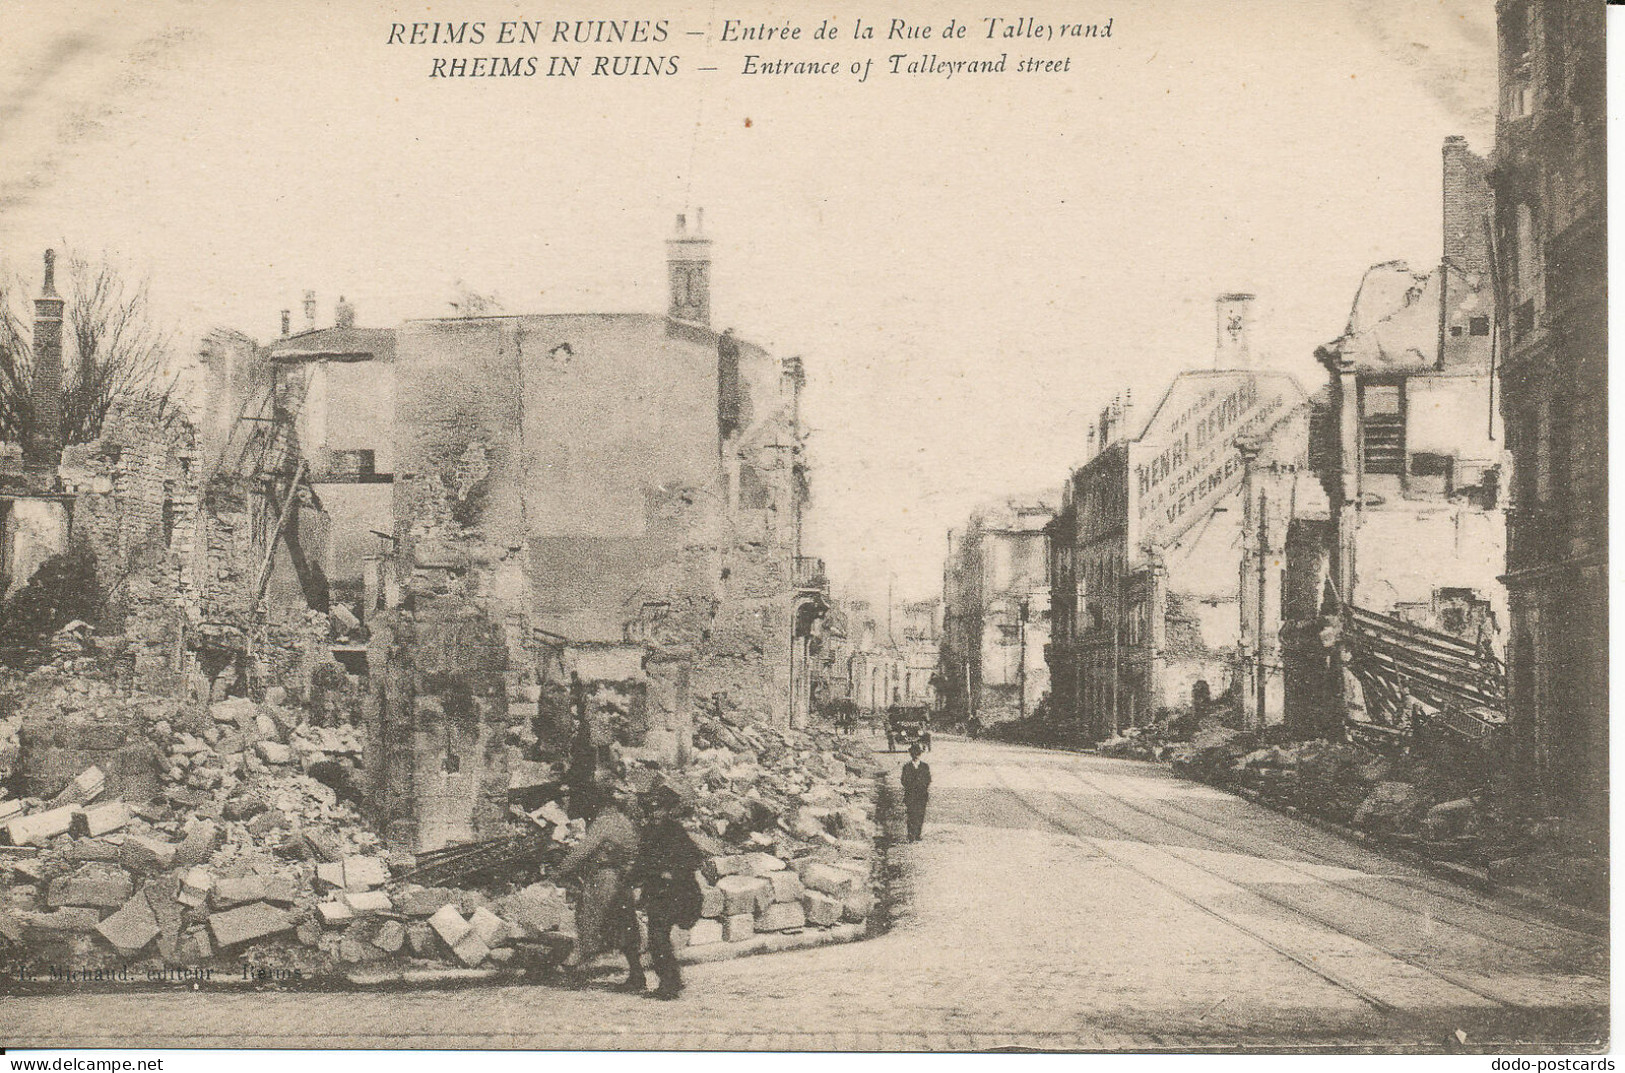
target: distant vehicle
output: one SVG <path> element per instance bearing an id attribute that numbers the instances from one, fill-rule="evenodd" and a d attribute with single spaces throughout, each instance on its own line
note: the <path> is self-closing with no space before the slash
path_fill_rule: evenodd
<path id="1" fill-rule="evenodd" d="M 895 751 L 899 745 L 905 747 L 917 743 L 929 751 L 931 743 L 929 708 L 924 706 L 901 706 L 895 705 L 887 709 L 885 725 L 888 752 Z"/>

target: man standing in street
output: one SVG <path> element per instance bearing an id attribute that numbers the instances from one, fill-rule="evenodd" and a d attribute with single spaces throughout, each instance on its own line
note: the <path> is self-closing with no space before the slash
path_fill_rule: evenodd
<path id="1" fill-rule="evenodd" d="M 631 879 L 641 890 L 640 902 L 647 918 L 651 964 L 660 982 L 654 997 L 669 1000 L 678 998 L 682 985 L 672 934 L 673 927 L 692 927 L 700 917 L 703 902 L 696 874 L 705 859 L 678 819 L 684 807 L 682 796 L 668 784 L 655 788 L 645 799 L 645 811 L 648 818 L 641 837 L 638 857 Z M 642 992 L 646 982 L 635 946 L 626 952 L 631 968 L 627 989 Z"/>
<path id="2" fill-rule="evenodd" d="M 931 773 L 929 765 L 921 761 L 922 749 L 918 743 L 910 747 L 910 761 L 903 766 L 901 776 L 909 842 L 916 842 L 921 839 L 924 818 L 931 780 Z"/>

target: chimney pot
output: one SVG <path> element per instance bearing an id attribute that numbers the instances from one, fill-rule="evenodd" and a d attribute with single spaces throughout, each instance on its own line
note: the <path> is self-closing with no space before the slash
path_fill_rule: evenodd
<path id="1" fill-rule="evenodd" d="M 335 308 L 335 327 L 343 329 L 353 328 L 355 324 L 355 308 L 341 295 Z"/>
<path id="2" fill-rule="evenodd" d="M 315 330 L 316 324 L 316 293 L 312 290 L 306 290 L 304 298 L 304 312 L 307 332 Z"/>
<path id="3" fill-rule="evenodd" d="M 290 334 L 291 326 L 291 311 L 287 309 L 282 309 L 280 315 L 280 322 L 281 336 L 286 337 Z"/>

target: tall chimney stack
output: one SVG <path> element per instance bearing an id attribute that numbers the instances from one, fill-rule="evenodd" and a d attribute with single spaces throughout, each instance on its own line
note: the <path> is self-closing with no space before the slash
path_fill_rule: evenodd
<path id="1" fill-rule="evenodd" d="M 54 283 L 55 252 L 47 249 L 44 254 L 44 278 L 41 294 L 34 302 L 33 353 L 30 401 L 30 420 L 24 442 L 24 468 L 35 487 L 53 487 L 63 452 L 63 382 L 62 337 L 64 302 L 57 294 Z"/>
<path id="2" fill-rule="evenodd" d="M 1253 367 L 1253 359 L 1250 347 L 1254 295 L 1245 293 L 1232 293 L 1219 296 L 1216 301 L 1216 334 L 1215 369 L 1249 369 Z"/>
<path id="3" fill-rule="evenodd" d="M 291 311 L 287 309 L 282 309 L 280 315 L 280 335 L 285 338 L 290 335 L 291 325 Z"/>
<path id="4" fill-rule="evenodd" d="M 315 290 L 306 290 L 304 298 L 304 312 L 306 331 L 314 331 L 316 327 L 316 315 L 317 307 Z"/>
<path id="5" fill-rule="evenodd" d="M 709 284 L 710 280 L 711 240 L 702 233 L 703 213 L 703 209 L 696 212 L 696 227 L 693 233 L 688 232 L 686 215 L 677 215 L 675 234 L 666 242 L 670 294 L 668 316 L 674 319 L 704 325 L 710 324 Z"/>
<path id="6" fill-rule="evenodd" d="M 1443 143 L 1442 207 L 1443 215 L 1443 256 L 1465 272 L 1487 274 L 1489 270 L 1489 253 L 1484 221 L 1490 210 L 1492 196 L 1487 180 L 1487 162 L 1469 150 L 1464 136 L 1449 136 Z"/>
<path id="7" fill-rule="evenodd" d="M 355 327 L 355 308 L 341 295 L 335 308 L 335 328 L 348 329 Z"/>

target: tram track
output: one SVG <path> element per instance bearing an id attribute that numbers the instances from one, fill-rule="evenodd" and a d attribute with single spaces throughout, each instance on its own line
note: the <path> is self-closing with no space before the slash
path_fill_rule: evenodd
<path id="1" fill-rule="evenodd" d="M 1314 874 L 1299 866 L 1299 862 L 1271 855 L 1270 863 L 1320 884 L 1423 919 L 1433 924 L 1453 928 L 1486 942 L 1545 960 L 1552 955 L 1548 948 L 1523 944 L 1455 920 L 1424 913 L 1413 905 Z M 1068 768 L 1068 775 L 1096 793 L 1111 798 L 1114 803 L 1155 823 L 1165 824 L 1238 853 L 1254 857 L 1261 851 L 1258 845 L 1249 846 L 1228 835 L 1201 829 L 1139 805 L 1111 791 L 1081 772 Z M 1559 925 L 1537 920 L 1434 888 L 1430 886 L 1411 886 L 1421 896 L 1430 896 L 1462 906 L 1479 915 L 1498 918 L 1524 928 L 1532 927 L 1592 943 L 1599 941 L 1596 936 Z M 1260 834 L 1251 836 L 1266 849 L 1316 858 L 1327 865 L 1345 869 L 1357 866 L 1355 862 L 1310 848 L 1289 846 Z M 1218 828 L 1217 824 L 1175 804 L 1158 802 L 1160 809 L 1195 821 L 1209 828 Z M 1572 969 L 1573 974 L 1604 982 L 1609 978 L 1604 974 L 1582 969 Z"/>
<path id="2" fill-rule="evenodd" d="M 1234 929 L 1383 1014 L 1425 1022 L 1402 1007 L 1322 962 L 1317 956 L 1289 946 L 1232 914 L 1196 897 L 1074 824 L 1067 823 L 1033 802 L 995 767 L 994 780 L 1023 808 L 1045 824 L 1069 836 L 1087 841 L 1103 856 L 1188 905 Z M 1217 871 L 1150 845 L 1146 847 L 1181 866 L 1195 870 L 1299 918 L 1371 950 L 1486 1003 L 1508 1011 L 1525 1011 L 1533 1008 L 1450 973 L 1428 965 L 1408 955 L 1385 948 L 1283 900 L 1254 889 L 1241 887 Z M 1145 844 L 1134 832 L 1098 812 L 1064 799 L 1060 805 L 1118 834 L 1126 842 Z"/>

